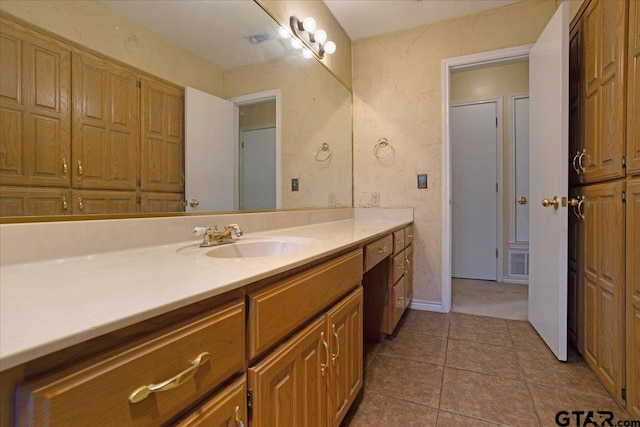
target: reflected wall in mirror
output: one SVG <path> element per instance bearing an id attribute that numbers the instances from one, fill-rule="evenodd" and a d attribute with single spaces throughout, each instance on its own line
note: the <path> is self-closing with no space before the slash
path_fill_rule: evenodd
<path id="1" fill-rule="evenodd" d="M 184 112 L 184 88 L 188 86 L 223 99 L 238 99 L 258 93 L 279 90 L 279 148 L 279 208 L 352 206 L 351 93 L 315 59 L 306 59 L 278 34 L 279 25 L 253 1 L 73 1 L 65 2 L 5 0 L 0 4 L 2 27 L 0 103 L 2 107 L 0 138 L 0 214 L 3 218 L 22 215 L 48 215 L 104 213 L 172 212 L 184 210 L 184 122 L 190 119 Z M 234 190 L 233 208 L 261 209 L 268 206 L 241 201 L 242 196 L 255 190 L 244 186 L 242 175 L 251 176 L 252 165 L 243 170 L 240 136 L 262 139 L 257 130 L 269 127 L 242 124 L 240 103 L 235 107 L 233 154 L 227 161 L 233 163 L 234 177 L 218 177 Z M 199 144 L 223 144 L 214 139 Z M 291 191 L 294 178 L 298 182 L 297 191 Z"/>

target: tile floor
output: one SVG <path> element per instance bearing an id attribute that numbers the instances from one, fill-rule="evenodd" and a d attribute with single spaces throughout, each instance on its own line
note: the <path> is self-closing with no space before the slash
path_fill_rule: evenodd
<path id="1" fill-rule="evenodd" d="M 469 279 L 452 278 L 452 311 L 457 312 L 480 315 L 516 320 L 528 320 L 528 285 L 510 284 L 492 281 Z"/>
<path id="2" fill-rule="evenodd" d="M 375 345 L 365 346 L 365 375 L 363 399 L 358 408 L 347 416 L 343 426 L 556 426 L 555 415 L 558 411 L 597 410 L 614 412 L 615 420 L 625 419 L 625 414 L 608 395 L 580 356 L 572 351 L 568 363 L 558 362 L 528 322 L 457 313 L 446 314 L 409 310 L 399 326 L 394 338 Z"/>

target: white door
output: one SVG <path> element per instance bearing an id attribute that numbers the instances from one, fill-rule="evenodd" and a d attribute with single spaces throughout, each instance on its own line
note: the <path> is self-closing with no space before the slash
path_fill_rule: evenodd
<path id="1" fill-rule="evenodd" d="M 235 186 L 235 162 L 237 158 L 234 152 L 234 104 L 228 101 L 187 86 L 185 93 L 185 196 L 187 203 L 186 212 L 229 211 L 234 209 Z"/>
<path id="2" fill-rule="evenodd" d="M 452 165 L 452 277 L 491 280 L 497 280 L 497 194 L 496 190 L 497 176 L 496 158 L 497 154 L 497 131 L 496 122 L 497 106 L 495 102 L 451 106 L 450 121 Z"/>
<path id="3" fill-rule="evenodd" d="M 530 172 L 530 234 L 529 320 L 559 360 L 567 360 L 567 257 L 568 209 L 561 204 L 557 209 L 552 206 L 545 207 L 540 203 L 544 199 L 562 198 L 568 195 L 568 35 L 569 26 L 567 1 L 562 3 L 530 52 L 530 154 L 529 158 Z"/>
<path id="4" fill-rule="evenodd" d="M 515 190 L 516 200 L 511 201 L 515 204 L 515 241 L 519 243 L 529 243 L 529 201 L 530 197 L 529 190 L 529 97 L 522 97 L 514 100 L 514 133 L 515 139 L 514 143 L 515 149 Z"/>
<path id="5" fill-rule="evenodd" d="M 265 129 L 245 130 L 241 132 L 241 181 L 240 208 L 246 210 L 276 209 L 276 128 L 263 128 Z"/>

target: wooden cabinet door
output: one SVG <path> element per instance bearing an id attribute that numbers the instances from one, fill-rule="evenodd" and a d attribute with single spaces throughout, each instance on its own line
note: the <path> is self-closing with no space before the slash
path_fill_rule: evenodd
<path id="1" fill-rule="evenodd" d="M 583 205 L 580 206 L 570 207 L 568 232 L 568 317 L 567 328 L 569 341 L 577 348 L 581 355 L 584 350 L 584 290 L 582 278 L 582 266 L 583 252 L 582 243 L 583 223 L 578 209 L 582 209 Z M 569 197 L 576 199 L 581 199 L 582 195 L 582 189 L 579 188 L 570 190 Z"/>
<path id="2" fill-rule="evenodd" d="M 70 214 L 72 209 L 70 191 L 66 189 L 50 188 L 35 188 L 15 186 L 15 187 L 3 186 L 0 190 L 0 216 L 30 216 L 53 215 L 61 215 Z"/>
<path id="3" fill-rule="evenodd" d="M 625 274 L 625 213 L 622 196 L 625 181 L 616 181 L 608 183 L 593 185 L 585 187 L 583 248 L 584 254 L 583 277 L 585 288 L 585 346 L 583 356 L 609 392 L 623 405 L 622 390 L 624 374 L 624 347 Z"/>
<path id="4" fill-rule="evenodd" d="M 184 193 L 169 193 L 147 192 L 142 192 L 141 199 L 141 212 L 146 213 L 171 212 L 184 212 Z"/>
<path id="5" fill-rule="evenodd" d="M 583 34 L 585 70 L 585 81 L 584 126 L 583 130 L 585 155 L 583 161 L 585 169 L 584 182 L 589 183 L 626 175 L 621 158 L 626 154 L 624 149 L 626 98 L 625 94 L 626 52 L 626 25 L 628 1 L 593 0 L 589 5 L 583 17 Z"/>
<path id="6" fill-rule="evenodd" d="M 184 90 L 163 83 L 149 78 L 142 78 L 142 96 L 141 156 L 141 189 L 145 190 L 169 192 L 184 192 Z"/>
<path id="7" fill-rule="evenodd" d="M 232 384 L 216 394 L 214 397 L 204 403 L 183 420 L 176 425 L 176 427 L 195 427 L 200 426 L 207 427 L 211 426 L 224 427 L 238 427 L 242 425 L 247 426 L 246 407 L 246 378 L 243 376 Z"/>
<path id="8" fill-rule="evenodd" d="M 74 54 L 73 64 L 74 104 L 73 133 L 73 158 L 72 162 L 73 178 L 72 183 L 74 188 L 135 190 L 139 171 L 139 94 L 136 75 L 130 70 L 87 53 Z"/>
<path id="9" fill-rule="evenodd" d="M 331 358 L 331 363 L 328 369 L 329 373 L 329 393 L 328 410 L 330 426 L 339 426 L 345 415 L 363 385 L 363 292 L 361 286 L 359 288 L 343 300 L 326 314 L 327 326 L 326 334 L 329 338 L 329 343 Z"/>
<path id="10" fill-rule="evenodd" d="M 73 214 L 118 214 L 139 213 L 139 205 L 137 202 L 137 196 L 135 191 L 112 191 L 72 190 L 73 208 Z"/>
<path id="11" fill-rule="evenodd" d="M 627 391 L 627 410 L 634 419 L 640 419 L 640 287 L 640 177 L 628 181 L 626 189 L 626 256 L 627 288 L 626 347 L 627 379 L 626 383 Z"/>
<path id="12" fill-rule="evenodd" d="M 582 173 L 578 161 L 582 150 L 581 133 L 583 120 L 581 116 L 582 96 L 582 83 L 583 79 L 582 74 L 583 70 L 582 63 L 582 20 L 580 20 L 573 29 L 570 38 L 569 75 L 569 158 L 570 162 L 569 169 L 569 185 L 572 186 L 580 184 L 582 180 Z"/>
<path id="13" fill-rule="evenodd" d="M 636 174 L 640 173 L 640 3 L 636 0 L 630 1 L 629 17 L 628 60 L 629 64 L 628 68 L 627 115 L 627 142 L 626 146 L 627 174 Z"/>
<path id="14" fill-rule="evenodd" d="M 249 388 L 252 390 L 253 404 L 251 423 L 252 427 L 269 426 L 288 427 L 327 426 L 327 386 L 326 375 L 328 375 L 326 364 L 330 362 L 325 333 L 325 320 L 322 316 L 276 349 L 267 357 L 255 366 L 248 369 Z"/>
<path id="15" fill-rule="evenodd" d="M 8 20 L 0 19 L 0 181 L 2 185 L 18 185 L 66 187 L 69 183 L 70 157 L 70 115 L 69 104 L 71 77 L 71 51 L 62 44 L 43 36 L 39 36 Z"/>

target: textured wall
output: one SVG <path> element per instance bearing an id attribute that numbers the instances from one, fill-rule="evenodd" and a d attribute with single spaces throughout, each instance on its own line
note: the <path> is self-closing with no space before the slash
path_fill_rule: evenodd
<path id="1" fill-rule="evenodd" d="M 379 192 L 382 207 L 415 207 L 415 296 L 417 300 L 440 302 L 442 294 L 441 273 L 441 85 L 441 59 L 533 43 L 544 28 L 556 9 L 555 0 L 530 0 L 465 17 L 437 23 L 353 42 L 354 144 L 354 199 L 356 207 L 369 205 L 372 192 Z M 380 137 L 388 137 L 396 152 L 385 161 L 376 159 L 371 150 Z M 416 173 L 429 173 L 429 188 L 425 190 L 416 188 Z"/>
<path id="2" fill-rule="evenodd" d="M 118 13 L 95 1 L 89 0 L 80 1 L 22 0 L 1 0 L 0 9 L 44 29 L 98 52 L 156 76 L 160 77 L 181 86 L 189 86 L 218 96 L 222 96 L 222 71 L 199 57 L 163 39 L 142 27 L 123 18 Z"/>
<path id="3" fill-rule="evenodd" d="M 285 59 L 241 67 L 224 72 L 224 97 L 228 98 L 281 88 L 281 110 L 282 194 L 283 208 L 312 207 L 326 207 L 329 203 L 329 194 L 334 193 L 337 206 L 352 206 L 352 151 L 351 138 L 352 134 L 351 93 L 316 61 L 305 59 L 300 55 L 293 55 Z M 329 143 L 333 157 L 327 162 L 314 161 L 314 151 L 323 143 Z M 291 178 L 299 178 L 299 191 L 291 192 Z"/>

